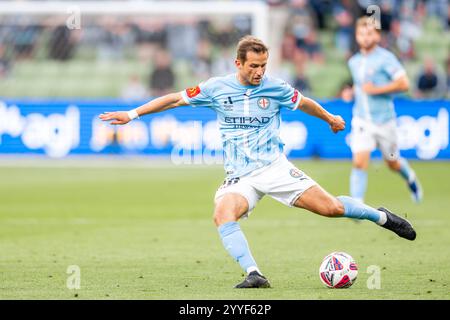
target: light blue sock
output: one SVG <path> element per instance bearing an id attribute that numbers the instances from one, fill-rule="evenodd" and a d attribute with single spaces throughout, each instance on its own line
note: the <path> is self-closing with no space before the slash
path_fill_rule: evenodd
<path id="1" fill-rule="evenodd" d="M 409 183 L 411 183 L 415 178 L 415 174 L 414 172 L 409 165 L 406 159 L 402 158 L 398 161 L 400 161 L 400 168 L 399 172 L 402 177 Z"/>
<path id="2" fill-rule="evenodd" d="M 369 220 L 381 225 L 386 222 L 386 214 L 383 212 L 373 208 L 350 197 L 346 196 L 339 196 L 336 198 L 343 203 L 344 207 L 344 217 L 353 218 L 351 219 Z"/>
<path id="3" fill-rule="evenodd" d="M 240 265 L 244 271 L 248 273 L 253 270 L 257 270 L 259 273 L 256 262 L 252 256 L 245 236 L 241 230 L 238 222 L 228 222 L 219 226 L 218 230 L 223 244 L 225 248 L 228 252 Z"/>
<path id="4" fill-rule="evenodd" d="M 351 197 L 361 202 L 365 201 L 364 200 L 364 198 L 367 188 L 367 171 L 361 169 L 353 168 L 351 173 L 350 180 L 350 193 Z"/>

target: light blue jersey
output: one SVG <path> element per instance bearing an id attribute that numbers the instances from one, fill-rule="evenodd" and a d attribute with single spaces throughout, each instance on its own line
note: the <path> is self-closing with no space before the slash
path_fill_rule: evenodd
<path id="1" fill-rule="evenodd" d="M 284 81 L 266 76 L 262 80 L 260 84 L 255 86 L 244 86 L 237 80 L 237 74 L 231 74 L 226 76 L 212 78 L 196 87 L 181 92 L 185 102 L 193 106 L 207 106 L 216 111 L 224 150 L 224 165 L 227 176 L 231 178 L 244 176 L 257 169 L 268 165 L 278 158 L 283 149 L 284 144 L 279 137 L 281 120 L 280 115 L 280 109 L 284 107 L 293 110 L 297 108 L 302 98 L 300 93 Z"/>
<path id="2" fill-rule="evenodd" d="M 355 102 L 352 115 L 377 124 L 385 123 L 396 118 L 393 101 L 394 94 L 370 95 L 363 92 L 362 87 L 363 83 L 371 82 L 376 86 L 386 85 L 406 73 L 404 69 L 394 54 L 383 48 L 377 47 L 367 55 L 364 55 L 359 52 L 352 56 L 348 63 L 354 83 L 355 98 Z"/>

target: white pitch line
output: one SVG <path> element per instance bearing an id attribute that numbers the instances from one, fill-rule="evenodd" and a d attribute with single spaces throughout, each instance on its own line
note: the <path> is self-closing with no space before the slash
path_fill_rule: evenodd
<path id="1" fill-rule="evenodd" d="M 221 165 L 199 164 L 174 164 L 169 157 L 125 157 L 81 156 L 73 156 L 62 159 L 54 159 L 37 156 L 21 156 L 17 157 L 13 156 L 0 156 L 0 168 L 5 167 L 32 168 L 112 168 L 131 169 L 154 168 L 189 169 L 189 168 L 196 169 L 202 168 L 203 169 L 211 168 L 216 170 L 223 167 Z"/>

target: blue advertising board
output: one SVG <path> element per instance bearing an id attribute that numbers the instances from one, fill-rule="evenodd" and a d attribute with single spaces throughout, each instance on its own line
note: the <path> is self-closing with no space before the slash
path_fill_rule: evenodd
<path id="1" fill-rule="evenodd" d="M 171 156 L 172 160 L 182 162 L 196 160 L 204 162 L 222 163 L 221 143 L 214 112 L 207 108 L 182 107 L 157 114 L 147 115 L 133 121 L 125 126 L 113 126 L 99 120 L 98 115 L 105 111 L 128 110 L 141 105 L 143 101 L 130 102 L 112 99 L 0 99 L 0 154 L 42 154 L 55 159 L 77 154 L 90 155 L 101 154 L 130 155 L 128 154 Z M 399 147 L 403 156 L 412 159 L 450 159 L 449 136 L 449 121 L 450 101 L 442 100 L 419 100 L 398 99 L 395 103 L 398 117 Z M 326 123 L 302 112 L 283 110 L 281 136 L 285 144 L 285 151 L 290 158 L 306 158 L 315 157 L 341 159 L 348 159 L 352 156 L 349 145 L 352 104 L 339 100 L 320 101 L 330 113 L 341 115 L 347 123 L 346 130 L 337 134 L 333 134 Z"/>

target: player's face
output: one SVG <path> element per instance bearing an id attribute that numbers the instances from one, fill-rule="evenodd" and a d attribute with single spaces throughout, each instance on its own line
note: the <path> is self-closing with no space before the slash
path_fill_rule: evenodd
<path id="1" fill-rule="evenodd" d="M 365 50 L 369 50 L 373 48 L 379 41 L 380 37 L 378 33 L 375 28 L 371 27 L 370 27 L 361 26 L 357 28 L 356 33 L 356 40 L 360 48 Z"/>
<path id="2" fill-rule="evenodd" d="M 268 53 L 257 53 L 250 51 L 247 54 L 247 59 L 243 64 L 238 58 L 235 62 L 237 67 L 239 71 L 239 77 L 241 81 L 244 85 L 259 85 L 261 82 L 265 72 L 268 58 Z"/>

